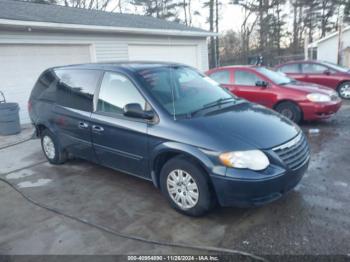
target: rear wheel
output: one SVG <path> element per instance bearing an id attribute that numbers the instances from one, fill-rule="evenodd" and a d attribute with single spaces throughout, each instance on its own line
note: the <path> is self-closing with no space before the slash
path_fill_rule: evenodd
<path id="1" fill-rule="evenodd" d="M 284 116 L 293 121 L 297 123 L 299 123 L 300 122 L 302 118 L 302 114 L 301 110 L 297 105 L 292 102 L 282 102 L 275 107 L 275 110 Z"/>
<path id="2" fill-rule="evenodd" d="M 346 81 L 348 82 L 345 82 L 339 85 L 337 89 L 339 96 L 344 99 L 350 99 L 350 81 Z"/>
<path id="3" fill-rule="evenodd" d="M 213 208 L 215 202 L 209 184 L 207 177 L 203 170 L 199 166 L 183 157 L 175 157 L 166 163 L 161 170 L 160 179 L 161 190 L 172 206 L 181 213 L 191 216 L 201 216 Z"/>
<path id="4" fill-rule="evenodd" d="M 61 149 L 61 148 L 54 134 L 47 129 L 46 129 L 41 132 L 41 143 L 44 154 L 48 161 L 52 164 L 61 164 L 65 162 L 67 158 L 67 155 L 65 151 Z"/>

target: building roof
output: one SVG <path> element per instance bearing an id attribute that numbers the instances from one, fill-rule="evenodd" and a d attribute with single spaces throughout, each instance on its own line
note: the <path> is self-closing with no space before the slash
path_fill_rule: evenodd
<path id="1" fill-rule="evenodd" d="M 15 25 L 19 26 L 22 24 L 26 26 L 51 27 L 77 29 L 81 28 L 90 29 L 98 31 L 103 30 L 107 31 L 111 30 L 124 32 L 147 33 L 171 34 L 172 33 L 181 35 L 208 36 L 214 34 L 199 28 L 189 27 L 176 22 L 172 22 L 148 16 L 135 15 L 131 14 L 125 14 L 78 8 L 68 7 L 56 5 L 41 4 L 29 2 L 9 0 L 0 0 L 0 25 Z"/>
<path id="2" fill-rule="evenodd" d="M 309 44 L 308 47 L 311 48 L 317 47 L 319 43 L 321 43 L 334 37 L 337 37 L 338 35 L 338 31 L 334 31 L 336 32 L 333 32 L 320 39 Z M 342 32 L 344 33 L 345 32 L 349 30 L 350 30 L 350 26 L 346 26 L 348 27 L 343 28 Z"/>
<path id="3" fill-rule="evenodd" d="M 178 67 L 182 66 L 185 67 L 189 67 L 189 66 L 181 63 L 171 62 L 165 62 L 145 61 L 113 61 L 109 62 L 90 63 L 82 64 L 76 64 L 61 66 L 54 67 L 51 69 L 83 69 L 81 68 L 88 69 L 105 69 L 109 70 L 122 69 L 127 69 L 134 72 L 147 69 L 147 70 L 156 68 L 165 67 Z"/>

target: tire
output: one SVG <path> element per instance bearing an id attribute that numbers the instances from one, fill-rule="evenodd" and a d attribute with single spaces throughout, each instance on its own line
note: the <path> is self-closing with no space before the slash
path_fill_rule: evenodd
<path id="1" fill-rule="evenodd" d="M 337 87 L 337 91 L 339 95 L 342 99 L 350 99 L 350 81 L 347 81 L 342 83 Z"/>
<path id="2" fill-rule="evenodd" d="M 201 167 L 181 156 L 169 160 L 163 167 L 160 174 L 160 183 L 161 191 L 170 203 L 172 207 L 181 213 L 190 216 L 198 217 L 203 215 L 212 209 L 215 205 L 215 199 L 210 186 L 207 176 Z M 180 184 L 182 175 L 182 182 L 187 184 L 181 185 L 182 186 L 176 184 L 176 174 L 180 180 Z M 185 182 L 186 178 L 188 178 L 187 183 Z M 185 204 L 181 206 L 180 202 Z M 177 196 L 180 198 L 176 201 Z M 188 185 L 191 188 L 187 188 Z M 193 202 L 190 202 L 191 198 Z"/>
<path id="3" fill-rule="evenodd" d="M 52 164 L 57 165 L 62 164 L 66 161 L 67 157 L 67 155 L 65 151 L 61 149 L 61 148 L 55 135 L 47 129 L 46 129 L 41 132 L 41 144 L 43 152 L 48 161 Z"/>
<path id="4" fill-rule="evenodd" d="M 302 112 L 300 108 L 295 104 L 292 102 L 282 102 L 275 107 L 275 110 L 284 116 L 288 118 L 296 123 L 299 123 L 302 119 Z"/>

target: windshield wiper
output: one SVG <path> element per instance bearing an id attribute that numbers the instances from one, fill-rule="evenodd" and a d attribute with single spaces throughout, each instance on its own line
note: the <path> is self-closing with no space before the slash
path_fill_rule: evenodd
<path id="1" fill-rule="evenodd" d="M 194 115 L 203 110 L 216 106 L 229 102 L 237 100 L 232 97 L 227 97 L 229 98 L 221 98 L 214 101 L 210 103 L 204 105 L 203 107 L 193 111 L 187 114 L 189 115 L 186 116 L 190 117 L 194 116 Z"/>
<path id="2" fill-rule="evenodd" d="M 225 102 L 225 103 L 231 100 L 236 100 L 232 97 L 229 97 L 225 98 L 220 98 L 210 103 L 204 105 L 203 108 L 206 108 L 222 104 Z"/>

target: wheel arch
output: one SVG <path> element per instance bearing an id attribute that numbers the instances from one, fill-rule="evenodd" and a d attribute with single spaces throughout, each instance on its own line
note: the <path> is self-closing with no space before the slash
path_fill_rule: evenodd
<path id="1" fill-rule="evenodd" d="M 350 84 L 350 79 L 346 80 L 342 80 L 337 84 L 336 89 L 337 89 L 343 84 L 347 82 L 349 82 Z"/>
<path id="2" fill-rule="evenodd" d="M 37 138 L 38 137 L 40 137 L 42 132 L 46 129 L 47 129 L 51 132 L 53 132 L 53 128 L 50 124 L 41 122 L 34 124 L 36 133 Z"/>
<path id="3" fill-rule="evenodd" d="M 192 146 L 179 143 L 172 142 L 168 142 L 160 145 L 155 149 L 151 157 L 150 163 L 150 167 L 152 179 L 153 183 L 155 187 L 159 188 L 160 177 L 160 173 L 162 168 L 166 162 L 175 157 L 182 156 L 186 157 L 186 158 L 195 163 L 204 171 L 210 183 L 209 175 L 210 171 L 214 166 L 212 162 L 203 152 L 196 148 Z"/>

